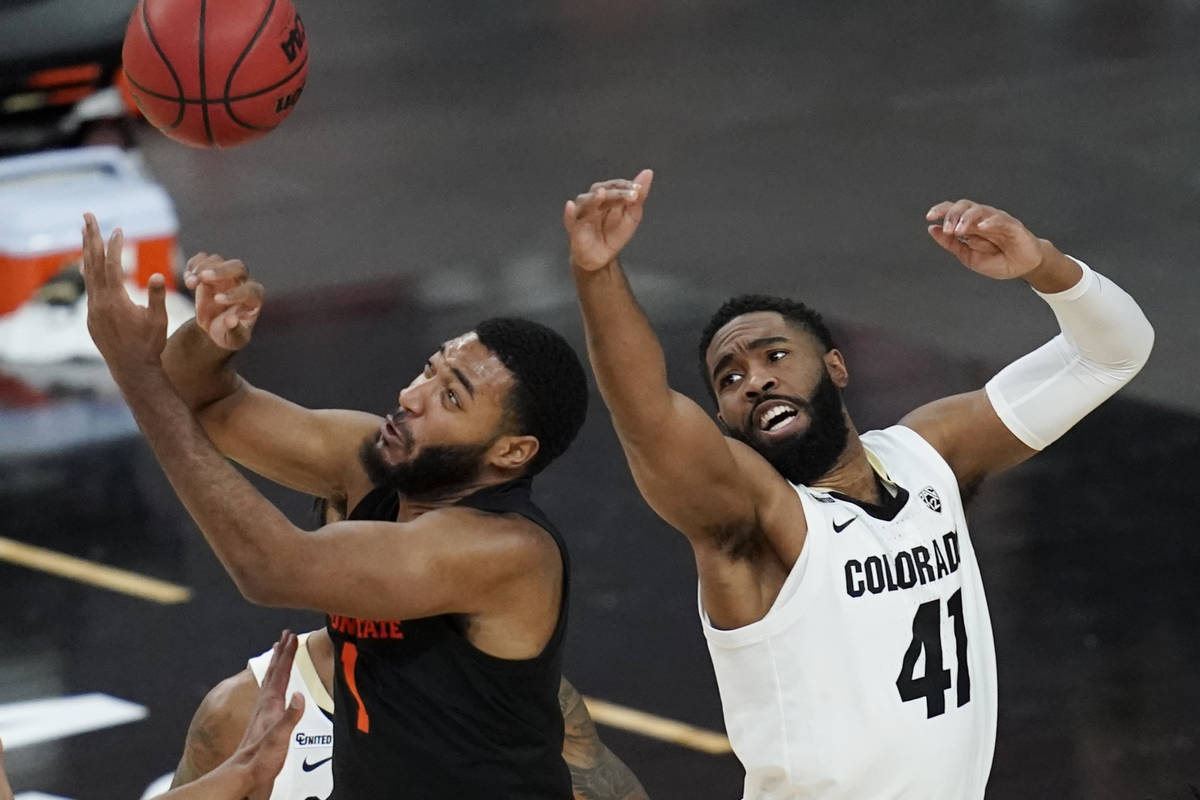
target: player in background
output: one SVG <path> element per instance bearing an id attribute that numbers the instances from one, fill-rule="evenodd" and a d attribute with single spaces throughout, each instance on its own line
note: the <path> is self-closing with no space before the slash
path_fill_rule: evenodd
<path id="1" fill-rule="evenodd" d="M 297 797 L 327 798 L 332 788 L 332 773 L 329 758 L 332 752 L 332 718 L 334 711 L 330 690 L 333 674 L 333 646 L 324 629 L 301 635 L 288 689 L 305 695 L 305 713 L 292 736 L 288 758 L 277 779 L 272 797 L 279 800 Z M 256 693 L 265 655 L 256 657 L 245 670 L 221 682 L 209 692 L 191 720 L 183 756 L 175 773 L 173 787 L 193 782 L 226 759 L 243 731 Z M 575 800 L 646 800 L 647 794 L 631 770 L 603 744 L 579 692 L 564 678 L 560 684 L 559 699 L 565 726 L 563 757 L 570 769 Z"/>
<path id="2" fill-rule="evenodd" d="M 198 323 L 184 325 L 166 342 L 162 276 L 150 279 L 148 308 L 134 306 L 123 289 L 120 230 L 105 245 L 94 217 L 87 214 L 83 242 L 89 330 L 159 462 L 195 522 L 245 597 L 259 604 L 324 610 L 335 651 L 334 799 L 393 796 L 399 789 L 420 797 L 510 796 L 564 800 L 572 795 L 570 774 L 562 758 L 563 721 L 558 700 L 569 585 L 568 555 L 560 532 L 532 500 L 533 477 L 567 448 L 583 421 L 587 399 L 586 378 L 577 357 L 560 335 L 533 322 L 514 319 L 492 319 L 442 345 L 398 397 L 396 410 L 384 417 L 353 411 L 312 411 L 250 386 L 229 367 L 229 358 L 246 343 L 261 304 L 262 286 L 248 279 L 243 265 L 217 258 L 194 260 L 189 282 L 197 289 Z M 308 533 L 295 526 L 226 461 L 227 456 L 283 485 L 329 500 L 347 518 Z"/>
<path id="3" fill-rule="evenodd" d="M 718 310 L 700 337 L 700 367 L 718 410 L 715 423 L 695 402 L 669 388 L 664 354 L 624 275 L 617 257 L 640 223 L 653 175 L 648 169 L 634 179 L 597 183 L 563 208 L 592 367 L 637 485 L 650 506 L 690 540 L 698 570 L 701 619 L 718 682 L 729 738 L 745 769 L 745 799 L 890 797 L 926 800 L 976 800 L 983 797 L 993 755 L 996 724 L 996 673 L 990 619 L 961 501 L 962 491 L 1037 454 L 1135 376 L 1149 356 L 1154 332 L 1135 302 L 1113 282 L 1066 255 L 1003 211 L 967 200 L 937 203 L 926 214 L 929 236 L 973 271 L 996 280 L 1023 278 L 1052 309 L 1063 331 L 1046 345 L 1010 364 L 979 390 L 933 401 L 886 429 L 859 434 L 841 399 L 851 372 L 819 315 L 794 300 L 752 295 L 733 298 Z"/>
<path id="4" fill-rule="evenodd" d="M 269 662 L 262 677 L 262 685 L 247 709 L 243 731 L 231 753 L 202 778 L 184 787 L 173 789 L 160 797 L 164 800 L 268 800 L 275 778 L 285 759 L 292 730 L 304 711 L 304 698 L 293 694 L 289 702 L 285 690 L 298 642 L 297 637 L 286 630 L 269 653 Z M 2 743 L 0 743 L 0 800 L 13 800 L 13 794 L 4 769 Z"/>

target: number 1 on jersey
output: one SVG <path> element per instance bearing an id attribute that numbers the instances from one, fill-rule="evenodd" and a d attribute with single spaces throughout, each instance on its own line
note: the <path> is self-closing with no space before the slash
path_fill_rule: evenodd
<path id="1" fill-rule="evenodd" d="M 363 700 L 357 689 L 355 671 L 358 653 L 356 645 L 351 642 L 343 642 L 341 650 L 341 661 L 343 669 L 343 674 L 346 685 L 357 703 L 357 710 L 356 727 L 364 733 L 369 733 L 370 726 L 369 719 Z"/>
<path id="2" fill-rule="evenodd" d="M 950 670 L 944 669 L 941 639 L 941 600 L 932 600 L 920 605 L 913 619 L 912 627 L 913 637 L 904 656 L 896 685 L 903 702 L 924 698 L 927 705 L 927 719 L 945 713 L 945 691 L 951 687 Z M 957 705 L 961 707 L 970 701 L 971 684 L 967 659 L 967 636 L 962 605 L 961 588 L 947 600 L 948 615 L 953 618 L 956 644 L 957 676 Z M 923 650 L 925 654 L 925 674 L 918 679 L 914 674 L 917 660 Z"/>

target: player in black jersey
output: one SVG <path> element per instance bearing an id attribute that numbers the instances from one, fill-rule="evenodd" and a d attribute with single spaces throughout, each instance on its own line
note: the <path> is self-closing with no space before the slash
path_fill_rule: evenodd
<path id="1" fill-rule="evenodd" d="M 186 283 L 197 291 L 197 318 L 166 340 L 162 280 L 151 280 L 149 309 L 134 306 L 122 287 L 119 231 L 106 247 L 93 216 L 87 215 L 84 242 L 90 332 L 169 480 L 245 597 L 256 603 L 324 610 L 335 649 L 334 798 L 570 798 L 572 781 L 562 758 L 563 720 L 557 700 L 569 573 L 562 537 L 531 500 L 531 478 L 567 448 L 585 418 L 587 391 L 582 365 L 562 336 L 532 322 L 493 319 L 442 345 L 399 396 L 397 410 L 383 418 L 357 411 L 309 410 L 246 384 L 227 364 L 232 354 L 246 344 L 261 305 L 262 289 L 239 262 L 201 255 L 190 261 Z M 303 533 L 246 481 L 224 456 L 282 484 L 332 501 L 349 519 Z"/>
<path id="2" fill-rule="evenodd" d="M 258 695 L 258 680 L 248 667 L 213 687 L 199 706 L 189 726 L 182 756 L 170 786 L 182 786 L 197 780 L 222 764 L 238 746 Z M 580 692 L 563 676 L 558 697 L 564 724 L 563 758 L 570 770 L 575 800 L 647 800 L 645 789 L 627 765 L 604 744 Z M 322 688 L 329 694 L 333 693 L 334 649 L 327 630 L 312 631 L 301 643 Z M 323 497 L 314 503 L 314 526 L 327 524 L 343 519 Z M 311 771 L 306 762 L 302 762 L 301 770 Z"/>
<path id="3" fill-rule="evenodd" d="M 173 778 L 172 786 L 183 786 L 197 780 L 227 760 L 237 747 L 242 737 L 259 691 L 258 681 L 248 667 L 216 685 L 206 696 L 196 712 L 189 727 L 184 752 Z M 628 766 L 604 744 L 579 691 L 564 677 L 560 683 L 559 702 L 565 728 L 562 756 L 570 769 L 575 800 L 647 800 L 646 792 Z M 299 647 L 306 648 L 317 677 L 327 692 L 332 693 L 334 664 L 332 643 L 325 630 L 312 631 Z M 305 762 L 303 769 L 313 769 Z"/>

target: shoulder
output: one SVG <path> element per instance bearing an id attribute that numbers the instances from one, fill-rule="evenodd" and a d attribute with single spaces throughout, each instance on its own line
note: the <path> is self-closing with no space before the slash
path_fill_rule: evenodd
<path id="1" fill-rule="evenodd" d="M 483 555 L 492 560 L 489 567 L 495 571 L 507 571 L 515 567 L 524 568 L 532 565 L 561 561 L 559 548 L 552 534 L 536 522 L 518 513 L 489 511 L 460 506 L 430 511 L 419 519 L 446 533 L 474 557 Z"/>
<path id="2" fill-rule="evenodd" d="M 236 751 L 249 721 L 258 693 L 258 683 L 248 668 L 214 686 L 207 694 L 196 711 L 189 726 L 183 755 L 172 782 L 173 787 L 189 783 L 215 769 Z"/>
<path id="3" fill-rule="evenodd" d="M 198 708 L 193 720 L 193 724 L 200 720 L 211 732 L 220 732 L 231 731 L 236 740 L 240 740 L 258 695 L 259 684 L 251 670 L 247 668 L 213 686 L 207 694 Z"/>
<path id="4" fill-rule="evenodd" d="M 788 563 L 794 559 L 803 543 L 807 528 L 804 508 L 796 489 L 761 454 L 745 443 L 732 437 L 727 437 L 729 447 L 739 471 L 753 496 L 755 515 L 752 525 L 740 535 L 745 538 L 741 547 L 727 548 L 728 554 L 737 560 L 740 556 L 765 555 L 761 544 L 769 544 L 772 554 Z M 753 546 L 756 540 L 760 546 Z"/>

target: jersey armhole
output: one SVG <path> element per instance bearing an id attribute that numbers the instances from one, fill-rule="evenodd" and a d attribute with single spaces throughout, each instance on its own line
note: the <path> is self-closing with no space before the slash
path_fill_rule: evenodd
<path id="1" fill-rule="evenodd" d="M 310 632 L 299 635 L 299 641 L 294 664 L 306 687 L 310 696 L 315 700 L 319 708 L 330 714 L 334 714 L 334 703 L 332 698 L 321 681 L 308 649 L 307 642 Z"/>

